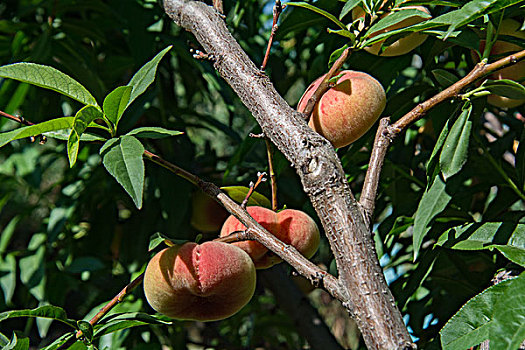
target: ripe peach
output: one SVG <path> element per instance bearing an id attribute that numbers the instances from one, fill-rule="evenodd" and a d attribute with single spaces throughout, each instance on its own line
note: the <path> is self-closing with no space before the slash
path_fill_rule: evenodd
<path id="1" fill-rule="evenodd" d="M 221 228 L 222 224 L 229 214 L 225 209 L 214 200 L 203 192 L 199 190 L 192 196 L 192 214 L 190 223 L 195 228 L 203 233 L 216 232 Z"/>
<path id="2" fill-rule="evenodd" d="M 386 97 L 384 89 L 378 81 L 371 76 L 363 72 L 346 70 L 339 73 L 343 74 L 338 80 L 335 86 L 329 89 L 316 104 L 309 122 L 309 126 L 328 140 L 337 148 L 345 146 L 353 142 L 363 135 L 375 122 L 380 116 L 386 105 Z M 308 101 L 322 81 L 325 75 L 316 80 L 310 85 L 301 98 L 298 105 L 298 110 L 303 112 Z"/>
<path id="3" fill-rule="evenodd" d="M 305 213 L 298 210 L 287 209 L 277 213 L 265 208 L 255 206 L 246 208 L 251 216 L 265 228 L 272 233 L 279 239 L 285 243 L 293 246 L 302 254 L 308 258 L 314 255 L 319 245 L 320 239 L 319 230 L 314 220 Z M 254 262 L 256 268 L 268 268 L 282 261 L 276 256 L 261 244 L 255 241 L 246 241 L 233 243 L 248 253 Z M 231 215 L 225 222 L 221 230 L 220 236 L 225 237 L 233 232 L 246 229 L 247 228 Z"/>
<path id="4" fill-rule="evenodd" d="M 488 77 L 494 80 L 505 79 L 518 80 L 525 77 L 525 61 L 521 61 L 521 62 L 495 72 Z M 521 25 L 519 22 L 512 19 L 506 19 L 501 22 L 499 33 L 501 35 L 513 36 L 521 39 L 525 39 L 525 31 L 519 31 Z M 499 39 L 493 46 L 491 52 L 491 56 L 496 56 L 500 58 L 523 49 L 519 46 Z M 524 103 L 525 99 L 511 99 L 509 98 L 493 94 L 488 96 L 487 102 L 495 106 L 502 108 L 511 108 L 516 107 Z M 485 45 L 485 44 L 483 40 L 480 50 L 482 53 Z"/>
<path id="5" fill-rule="evenodd" d="M 241 249 L 230 244 L 211 241 L 199 245 L 191 242 L 166 248 L 155 255 L 148 264 L 144 278 L 144 290 L 148 303 L 157 311 L 172 318 L 188 320 L 210 321 L 224 319 L 238 312 L 252 297 L 255 289 L 256 277 L 254 264 L 248 255 Z"/>
<path id="6" fill-rule="evenodd" d="M 385 40 L 380 41 L 365 48 L 365 51 L 375 55 L 391 57 L 392 56 L 399 56 L 408 53 L 423 43 L 428 36 L 420 33 L 412 33 L 394 42 L 386 47 L 384 51 L 380 53 L 381 47 Z M 402 28 L 408 27 L 426 20 L 426 18 L 419 16 L 412 16 L 386 28 L 376 32 L 370 35 L 371 38 L 380 34 Z M 353 20 L 366 16 L 364 10 L 360 7 L 356 7 L 352 12 L 352 16 Z M 406 6 L 398 9 L 400 11 L 411 9 L 415 9 L 430 14 L 429 10 L 423 6 Z M 382 17 L 386 17 L 385 13 Z"/>

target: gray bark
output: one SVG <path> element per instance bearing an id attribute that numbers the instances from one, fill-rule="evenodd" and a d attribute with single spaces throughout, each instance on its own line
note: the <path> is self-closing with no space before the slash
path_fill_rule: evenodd
<path id="1" fill-rule="evenodd" d="M 335 257 L 339 275 L 340 289 L 339 298 L 357 322 L 369 349 L 409 349 L 414 347 L 399 311 L 384 278 L 374 247 L 373 240 L 357 203 L 345 179 L 345 175 L 339 160 L 331 145 L 323 138 L 308 127 L 299 113 L 292 109 L 276 91 L 266 75 L 260 72 L 228 31 L 224 22 L 213 8 L 197 1 L 173 0 L 164 0 L 165 11 L 177 24 L 194 34 L 207 53 L 216 56 L 215 67 L 255 117 L 265 135 L 287 158 L 295 168 L 300 177 L 305 191 L 308 195 L 321 221 Z"/>

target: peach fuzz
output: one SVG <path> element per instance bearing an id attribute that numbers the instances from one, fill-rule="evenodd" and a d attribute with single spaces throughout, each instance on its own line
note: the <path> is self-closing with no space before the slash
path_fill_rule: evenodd
<path id="1" fill-rule="evenodd" d="M 342 76 L 338 79 L 336 85 L 327 91 L 316 104 L 309 122 L 309 126 L 328 140 L 337 148 L 343 147 L 353 142 L 366 133 L 379 117 L 386 106 L 386 97 L 384 89 L 376 79 L 363 72 L 346 70 L 341 72 Z M 297 110 L 303 111 L 306 107 L 308 101 L 322 81 L 326 75 L 323 75 L 311 84 L 300 99 Z"/>
<path id="2" fill-rule="evenodd" d="M 287 209 L 277 213 L 265 208 L 256 206 L 247 208 L 250 215 L 259 223 L 283 242 L 293 246 L 303 255 L 308 258 L 312 257 L 315 253 L 319 245 L 320 239 L 320 235 L 319 230 L 314 220 L 305 213 L 298 210 Z M 256 268 L 268 268 L 282 261 L 275 255 L 261 244 L 255 241 L 246 241 L 233 243 L 248 253 L 253 260 Z M 221 238 L 237 231 L 245 230 L 247 228 L 234 217 L 230 216 L 225 222 L 221 231 Z"/>
<path id="3" fill-rule="evenodd" d="M 380 53 L 381 47 L 385 40 L 382 40 L 365 48 L 365 51 L 375 55 L 390 57 L 403 55 L 411 51 L 423 43 L 428 36 L 420 33 L 412 33 L 395 41 L 386 47 L 384 51 Z M 371 38 L 380 34 L 402 28 L 408 27 L 426 20 L 424 17 L 418 16 L 412 16 L 386 28 L 378 31 L 370 35 Z M 352 16 L 353 20 L 366 16 L 364 10 L 360 7 L 355 7 L 352 12 Z M 429 10 L 423 6 L 406 6 L 396 9 L 399 11 L 410 9 L 415 9 L 430 14 Z M 385 13 L 382 17 L 386 17 Z M 360 30 L 362 27 L 362 23 L 361 25 Z"/>
<path id="4" fill-rule="evenodd" d="M 185 320 L 212 321 L 226 318 L 232 316 L 248 303 L 255 291 L 256 277 L 254 264 L 248 255 L 241 249 L 230 244 L 218 242 L 206 242 L 199 245 L 195 243 L 189 242 L 182 245 L 178 245 L 162 250 L 151 259 L 146 269 L 144 279 L 144 291 L 148 302 L 153 309 L 169 317 Z"/>

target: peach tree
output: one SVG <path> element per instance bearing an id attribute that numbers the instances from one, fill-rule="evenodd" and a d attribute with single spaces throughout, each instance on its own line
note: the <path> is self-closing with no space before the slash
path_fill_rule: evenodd
<path id="1" fill-rule="evenodd" d="M 219 348 L 414 349 L 518 348 L 525 338 L 523 327 L 525 279 L 525 205 L 524 66 L 524 8 L 519 0 L 425 1 L 366 0 L 289 2 L 254 0 L 242 1 L 141 0 L 41 1 L 24 0 L 0 5 L 0 205 L 0 344 L 7 349 Z"/>

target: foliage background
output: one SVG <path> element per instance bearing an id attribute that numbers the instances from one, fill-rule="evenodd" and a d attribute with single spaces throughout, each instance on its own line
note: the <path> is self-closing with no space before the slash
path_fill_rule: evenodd
<path id="1" fill-rule="evenodd" d="M 101 165 L 97 144 L 83 144 L 76 165 L 69 169 L 65 143 L 51 139 L 43 146 L 23 140 L 15 141 L 0 149 L 0 311 L 31 308 L 48 304 L 63 306 L 71 319 L 87 319 L 143 269 L 152 253 L 148 251 L 149 237 L 158 231 L 174 239 L 195 239 L 198 232 L 190 225 L 192 186 L 155 165 L 147 163 L 143 209 L 138 211 L 129 197 Z M 50 65 L 73 77 L 89 89 L 99 101 L 115 87 L 126 84 L 137 69 L 169 44 L 174 47 L 160 64 L 154 85 L 127 110 L 118 129 L 123 132 L 137 126 L 159 126 L 185 132 L 183 136 L 149 141 L 145 147 L 173 163 L 219 185 L 246 185 L 256 178 L 256 172 L 267 170 L 265 142 L 247 136 L 260 131 L 255 121 L 208 62 L 195 60 L 189 50 L 199 48 L 195 39 L 172 23 L 156 1 L 136 0 L 7 0 L 0 3 L 0 65 L 26 61 Z M 419 258 L 413 263 L 412 228 L 414 215 L 429 181 L 427 162 L 447 119 L 457 115 L 458 101 L 441 104 L 394 142 L 385 162 L 376 211 L 375 236 L 379 254 L 393 292 L 413 335 L 422 348 L 438 347 L 438 330 L 470 298 L 487 288 L 496 270 L 509 266 L 509 262 L 498 250 L 460 251 L 433 246 L 439 236 L 448 228 L 469 222 L 503 221 L 513 223 L 523 222 L 524 196 L 523 146 L 515 151 L 514 142 L 524 138 L 520 110 L 502 111 L 489 107 L 482 98 L 475 100 L 468 160 L 460 173 L 446 187 L 452 200 L 435 219 L 423 243 Z M 289 316 L 284 313 L 261 281 L 252 302 L 238 314 L 225 321 L 208 324 L 175 321 L 174 326 L 150 325 L 127 329 L 104 336 L 94 343 L 100 348 L 160 349 L 161 344 L 176 348 L 300 348 L 306 344 Z M 384 86 L 389 100 L 384 114 L 395 120 L 443 88 L 438 69 L 460 77 L 474 66 L 470 50 L 480 45 L 472 27 L 484 28 L 481 19 L 465 30 L 462 39 L 445 42 L 430 37 L 415 53 L 394 58 L 379 58 L 362 51 L 353 53 L 345 66 L 373 74 Z M 345 44 L 344 38 L 325 32 L 330 23 L 319 15 L 301 8 L 288 9 L 283 16 L 267 71 L 278 91 L 294 106 L 309 82 L 326 72 L 331 53 Z M 0 110 L 37 122 L 74 113 L 81 105 L 59 94 L 7 79 L 0 81 Z M 261 64 L 270 30 L 273 1 L 224 1 L 226 21 L 230 30 L 256 64 Z M 48 344 L 67 330 L 62 324 L 43 319 L 17 318 L 0 323 L 0 332 L 10 338 L 14 329 L 38 348 Z M 277 151 L 276 158 L 280 205 L 303 210 L 316 217 L 296 175 L 284 157 Z M 358 348 L 355 329 L 344 312 L 319 290 L 308 296 L 345 347 Z M 364 138 L 338 152 L 354 193 L 359 196 L 374 134 L 374 127 Z M 140 287 L 114 311 L 154 313 L 145 301 Z M 313 260 L 336 273 L 326 241 Z M 344 2 L 318 0 L 315 5 L 337 14 Z M 461 5 L 462 1 L 449 1 L 447 6 L 432 6 L 433 17 Z M 0 118 L 0 131 L 10 130 L 17 126 L 12 122 Z M 516 7 L 504 13 L 523 20 L 523 9 Z M 268 184 L 258 190 L 269 196 Z M 509 179 L 517 185 L 518 191 L 509 186 Z"/>

